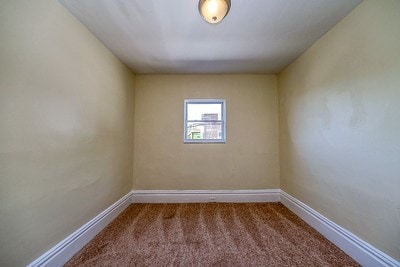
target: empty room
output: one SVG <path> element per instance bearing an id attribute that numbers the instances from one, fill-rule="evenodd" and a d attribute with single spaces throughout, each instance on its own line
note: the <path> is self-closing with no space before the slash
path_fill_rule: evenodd
<path id="1" fill-rule="evenodd" d="M 36 0 L 0 0 L 0 266 L 338 266 L 400 266 L 400 0 Z"/>

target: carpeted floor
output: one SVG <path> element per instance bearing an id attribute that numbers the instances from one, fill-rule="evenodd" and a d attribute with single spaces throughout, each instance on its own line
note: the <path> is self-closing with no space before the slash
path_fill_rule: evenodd
<path id="1" fill-rule="evenodd" d="M 243 204 L 221 203 L 203 203 L 199 204 L 134 204 L 129 207 L 65 265 L 68 266 L 359 266 L 356 262 L 300 219 L 280 203 L 261 203 Z"/>

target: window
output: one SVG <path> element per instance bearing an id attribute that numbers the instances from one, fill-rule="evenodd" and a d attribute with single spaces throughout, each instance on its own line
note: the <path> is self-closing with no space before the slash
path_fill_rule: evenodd
<path id="1" fill-rule="evenodd" d="M 225 99 L 186 99 L 184 102 L 184 143 L 225 143 L 226 137 L 226 115 Z"/>

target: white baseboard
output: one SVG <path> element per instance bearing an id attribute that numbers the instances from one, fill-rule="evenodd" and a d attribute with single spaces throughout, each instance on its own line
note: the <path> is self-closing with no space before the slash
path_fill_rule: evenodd
<path id="1" fill-rule="evenodd" d="M 280 189 L 269 189 L 267 190 L 135 190 L 130 192 L 104 211 L 48 251 L 40 257 L 27 266 L 29 267 L 60 266 L 64 264 L 117 216 L 132 203 L 190 203 L 213 202 L 231 202 L 235 203 L 258 202 L 281 202 L 306 222 L 362 265 L 366 267 L 372 266 L 377 267 L 381 266 L 400 267 L 400 263 L 325 217 L 305 204 Z"/>
<path id="2" fill-rule="evenodd" d="M 280 189 L 269 189 L 265 190 L 133 190 L 132 203 L 193 203 L 216 202 L 230 202 L 234 203 L 257 202 L 280 202 Z"/>
<path id="3" fill-rule="evenodd" d="M 281 191 L 281 203 L 284 205 L 310 225 L 323 235 L 329 240 L 349 255 L 364 267 L 379 267 L 381 266 L 399 267 L 400 263 L 376 248 L 356 236 L 347 230 L 336 224 L 297 199 L 283 191 Z"/>
<path id="4" fill-rule="evenodd" d="M 60 242 L 44 254 L 28 265 L 28 267 L 62 266 L 74 255 L 99 233 L 103 229 L 117 216 L 131 204 L 132 191 L 123 197 L 83 226 Z"/>

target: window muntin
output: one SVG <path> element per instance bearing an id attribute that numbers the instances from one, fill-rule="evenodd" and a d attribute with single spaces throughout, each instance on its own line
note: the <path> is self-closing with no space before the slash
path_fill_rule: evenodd
<path id="1" fill-rule="evenodd" d="M 226 115 L 225 99 L 188 99 L 184 101 L 184 143 L 225 143 L 226 137 Z"/>

